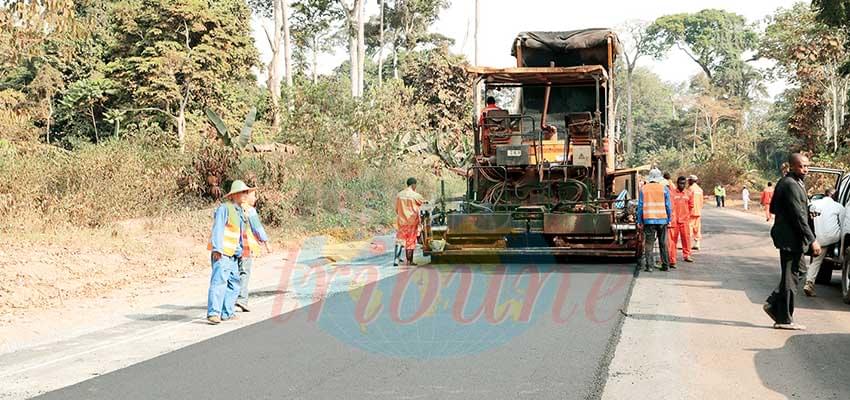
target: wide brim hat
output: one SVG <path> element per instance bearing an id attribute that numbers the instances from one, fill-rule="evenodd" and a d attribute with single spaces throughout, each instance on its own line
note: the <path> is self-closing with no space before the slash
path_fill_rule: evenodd
<path id="1" fill-rule="evenodd" d="M 230 191 L 224 196 L 228 198 L 236 194 L 246 192 L 253 191 L 257 188 L 251 188 L 241 180 L 235 180 L 231 185 Z"/>
<path id="2" fill-rule="evenodd" d="M 688 179 L 694 181 L 698 181 L 698 177 L 697 176 L 692 174 L 692 175 L 689 176 Z"/>
<path id="3" fill-rule="evenodd" d="M 658 169 L 653 169 L 649 171 L 648 179 L 647 177 L 648 182 L 655 183 L 660 182 L 664 180 L 662 172 Z"/>

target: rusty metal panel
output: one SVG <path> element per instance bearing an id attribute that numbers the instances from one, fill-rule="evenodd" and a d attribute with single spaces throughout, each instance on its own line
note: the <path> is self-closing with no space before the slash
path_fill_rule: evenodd
<path id="1" fill-rule="evenodd" d="M 549 234 L 588 235 L 612 235 L 612 217 L 610 214 L 580 213 L 557 214 L 548 213 L 544 215 L 544 233 Z"/>
<path id="2" fill-rule="evenodd" d="M 492 213 L 488 214 L 447 214 L 447 234 L 455 236 L 460 235 L 504 235 L 512 233 L 512 221 L 511 214 L 505 213 Z"/>

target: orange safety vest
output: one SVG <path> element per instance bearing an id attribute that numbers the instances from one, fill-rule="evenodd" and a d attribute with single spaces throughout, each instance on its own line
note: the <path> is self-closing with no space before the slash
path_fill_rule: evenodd
<path id="1" fill-rule="evenodd" d="M 250 218 L 251 213 L 256 213 L 256 210 L 253 206 L 243 205 L 242 208 L 245 216 L 246 230 L 246 236 L 247 240 L 242 243 L 247 243 L 247 247 L 248 255 L 256 256 L 260 254 L 260 243 L 258 238 L 257 238 L 253 228 L 250 223 Z M 247 256 L 243 254 L 243 257 L 249 257 Z"/>
<path id="2" fill-rule="evenodd" d="M 647 183 L 642 187 L 643 199 L 643 220 L 656 219 L 662 219 L 667 220 L 668 218 L 664 194 L 664 190 L 665 186 L 659 183 Z"/>
<path id="3" fill-rule="evenodd" d="M 692 192 L 694 200 L 694 205 L 690 215 L 693 217 L 697 217 L 701 216 L 701 211 L 703 206 L 704 194 L 703 190 L 696 182 L 690 186 L 689 190 Z"/>
<path id="4" fill-rule="evenodd" d="M 241 220 L 234 204 L 228 202 L 223 205 L 227 207 L 228 217 L 223 231 L 222 254 L 233 257 L 239 244 L 240 235 L 242 238 L 243 247 L 241 257 L 244 258 L 250 257 L 252 250 L 259 251 L 259 245 L 254 237 L 252 244 L 253 232 L 248 224 L 247 219 Z M 213 247 L 212 242 L 212 237 L 208 243 L 208 250 L 212 251 Z"/>

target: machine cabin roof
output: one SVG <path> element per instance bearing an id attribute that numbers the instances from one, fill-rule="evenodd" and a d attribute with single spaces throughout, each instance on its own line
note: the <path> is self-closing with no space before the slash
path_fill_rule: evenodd
<path id="1" fill-rule="evenodd" d="M 477 79 L 482 77 L 487 84 L 502 84 L 541 85 L 550 84 L 559 85 L 564 84 L 569 85 L 573 84 L 594 83 L 597 78 L 602 84 L 608 81 L 608 75 L 605 69 L 599 65 L 586 65 L 588 66 L 564 67 L 523 67 L 503 68 L 477 67 L 471 66 L 466 68 L 467 72 L 475 75 Z"/>

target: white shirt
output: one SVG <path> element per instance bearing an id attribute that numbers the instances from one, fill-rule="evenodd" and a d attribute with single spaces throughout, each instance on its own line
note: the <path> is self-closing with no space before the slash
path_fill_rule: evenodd
<path id="1" fill-rule="evenodd" d="M 742 193 L 743 201 L 748 202 L 750 201 L 750 191 L 749 193 L 748 189 L 743 189 Z"/>
<path id="2" fill-rule="evenodd" d="M 830 245 L 839 241 L 845 216 L 845 208 L 830 197 L 824 197 L 824 198 L 812 201 L 810 207 L 810 211 L 815 211 L 821 214 L 814 219 L 815 235 L 818 243 L 824 246 Z"/>

